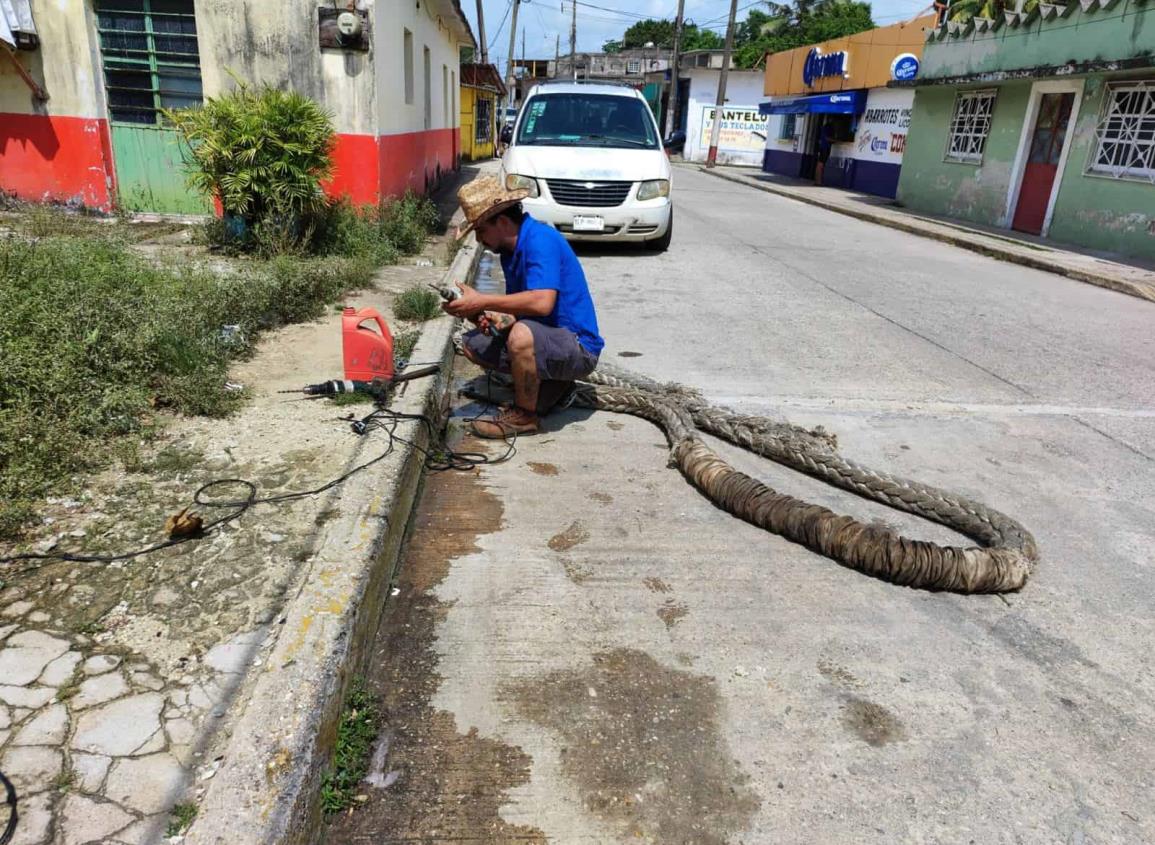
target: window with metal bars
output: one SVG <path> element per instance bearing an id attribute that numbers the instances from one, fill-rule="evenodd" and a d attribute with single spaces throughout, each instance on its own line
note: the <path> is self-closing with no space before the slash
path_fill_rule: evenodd
<path id="1" fill-rule="evenodd" d="M 957 96 L 949 132 L 945 160 L 974 164 L 981 164 L 986 141 L 990 131 L 994 104 L 997 96 L 997 88 L 978 91 L 961 92 Z"/>
<path id="2" fill-rule="evenodd" d="M 1103 112 L 1096 128 L 1096 147 L 1090 161 L 1089 173 L 1120 179 L 1146 180 L 1155 183 L 1155 81 L 1110 84 L 1106 92 Z"/>
<path id="3" fill-rule="evenodd" d="M 475 143 L 484 143 L 491 140 L 493 119 L 491 109 L 492 105 L 492 101 L 479 96 L 476 103 Z"/>
<path id="4" fill-rule="evenodd" d="M 97 23 L 111 118 L 114 122 L 158 126 L 164 121 L 158 111 L 162 108 L 182 108 L 200 105 L 202 101 L 202 86 L 193 0 L 96 0 Z"/>

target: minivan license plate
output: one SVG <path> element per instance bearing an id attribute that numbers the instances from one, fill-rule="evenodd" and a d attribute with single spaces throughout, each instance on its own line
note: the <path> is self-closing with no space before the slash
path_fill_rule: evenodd
<path id="1" fill-rule="evenodd" d="M 573 219 L 573 230 L 576 232 L 602 232 L 605 228 L 604 218 L 597 216 L 575 216 Z"/>

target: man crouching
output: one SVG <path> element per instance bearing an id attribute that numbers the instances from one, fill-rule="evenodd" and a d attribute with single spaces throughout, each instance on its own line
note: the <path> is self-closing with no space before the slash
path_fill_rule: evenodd
<path id="1" fill-rule="evenodd" d="M 479 328 L 465 334 L 462 347 L 466 357 L 481 367 L 513 375 L 515 404 L 490 418 L 475 421 L 472 428 L 478 436 L 495 439 L 538 432 L 538 397 L 542 382 L 570 382 L 588 376 L 596 367 L 604 342 L 599 333 L 595 310 L 583 269 L 568 242 L 557 230 L 530 217 L 520 206 L 528 191 L 508 191 L 493 177 L 481 177 L 459 189 L 458 197 L 468 223 L 461 235 L 474 231 L 480 244 L 499 255 L 507 287 L 505 295 L 487 295 L 459 282 L 462 296 L 442 306 L 447 313 L 475 322 Z"/>

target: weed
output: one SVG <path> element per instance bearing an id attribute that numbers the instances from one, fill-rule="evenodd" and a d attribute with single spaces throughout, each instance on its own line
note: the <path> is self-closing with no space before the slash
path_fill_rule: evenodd
<path id="1" fill-rule="evenodd" d="M 367 773 L 370 753 L 378 728 L 378 709 L 376 701 L 360 678 L 355 678 L 351 684 L 338 727 L 333 766 L 324 778 L 321 791 L 322 807 L 327 816 L 349 808 L 354 802 L 356 788 Z"/>
<path id="2" fill-rule="evenodd" d="M 420 337 L 421 333 L 419 329 L 411 329 L 402 332 L 394 337 L 394 355 L 396 360 L 403 360 L 408 361 Z"/>
<path id="3" fill-rule="evenodd" d="M 166 829 L 166 837 L 174 837 L 182 835 L 189 827 L 197 815 L 198 809 L 194 803 L 188 802 L 184 802 L 174 805 L 171 811 L 171 817 Z"/>
<path id="4" fill-rule="evenodd" d="M 347 289 L 368 286 L 375 268 L 367 258 L 278 259 L 271 262 L 251 262 L 242 270 L 224 275 L 193 266 L 165 268 L 145 260 L 117 238 L 46 237 L 34 242 L 18 238 L 0 239 L 0 361 L 4 361 L 4 377 L 0 382 L 0 536 L 14 536 L 34 514 L 36 502 L 50 489 L 67 486 L 68 479 L 99 467 L 118 456 L 115 444 L 126 436 L 148 436 L 156 428 L 154 408 L 168 408 L 181 413 L 223 416 L 240 406 L 245 396 L 224 389 L 231 360 L 249 353 L 261 330 L 318 316 Z M 129 449 L 119 455 L 129 467 L 140 467 L 140 456 Z"/>
<path id="5" fill-rule="evenodd" d="M 69 792 L 75 781 L 75 773 L 71 768 L 67 768 L 58 773 L 53 779 L 51 784 L 51 788 L 59 792 Z"/>
<path id="6" fill-rule="evenodd" d="M 400 320 L 415 322 L 430 320 L 441 314 L 441 297 L 436 291 L 424 285 L 414 285 L 397 295 L 394 300 L 392 308 L 394 316 Z"/>
<path id="7" fill-rule="evenodd" d="M 447 266 L 452 266 L 458 254 L 464 245 L 464 238 L 456 238 L 450 237 L 446 244 L 446 250 L 447 256 L 446 260 Z"/>
<path id="8" fill-rule="evenodd" d="M 342 407 L 354 405 L 368 404 L 374 402 L 375 398 L 371 394 L 363 392 L 354 392 L 350 393 L 336 394 L 330 398 L 331 404 L 337 407 Z"/>

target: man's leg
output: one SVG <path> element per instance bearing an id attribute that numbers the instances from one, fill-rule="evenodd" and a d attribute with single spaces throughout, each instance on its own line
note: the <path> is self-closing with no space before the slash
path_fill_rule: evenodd
<path id="1" fill-rule="evenodd" d="M 477 419 L 472 424 L 473 433 L 485 438 L 504 439 L 511 435 L 533 433 L 538 430 L 538 419 L 536 406 L 540 384 L 537 366 L 533 331 L 524 323 L 519 321 L 511 327 L 505 340 L 504 353 L 514 382 L 515 396 L 514 407 L 501 411 L 492 419 Z"/>
<path id="2" fill-rule="evenodd" d="M 535 355 L 533 332 L 524 323 L 519 321 L 510 329 L 507 344 L 515 390 L 515 404 L 524 411 L 536 416 L 536 411 L 540 382 Z"/>

